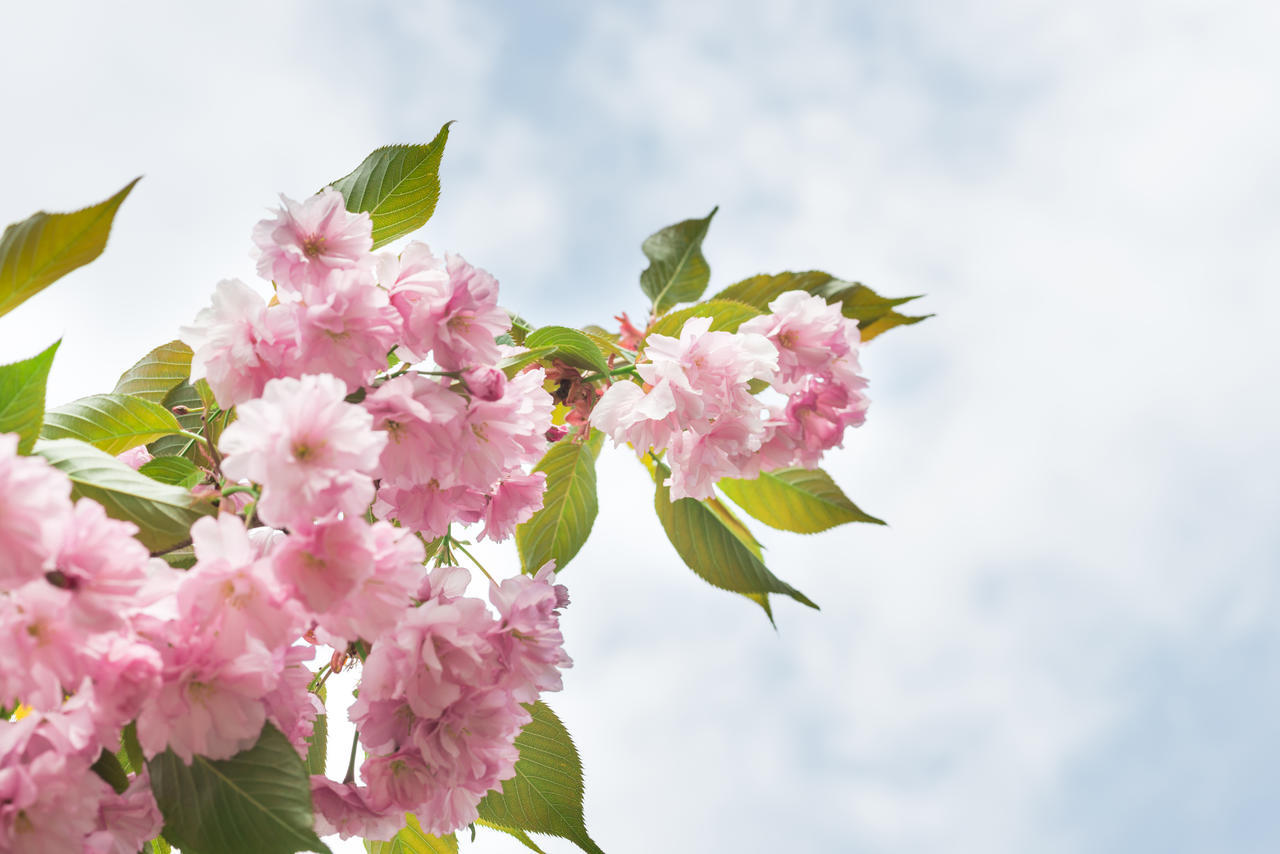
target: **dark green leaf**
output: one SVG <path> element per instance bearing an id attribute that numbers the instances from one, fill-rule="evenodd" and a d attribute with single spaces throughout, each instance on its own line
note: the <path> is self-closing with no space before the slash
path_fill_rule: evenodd
<path id="1" fill-rule="evenodd" d="M 673 312 L 658 319 L 648 331 L 646 337 L 657 334 L 678 338 L 686 321 L 693 317 L 711 317 L 710 331 L 720 331 L 735 332 L 741 324 L 761 314 L 759 310 L 748 304 L 737 301 L 717 298 Z"/>
<path id="2" fill-rule="evenodd" d="M 39 441 L 34 450 L 71 479 L 73 497 L 87 497 L 101 503 L 109 516 L 134 523 L 139 527 L 138 539 L 152 551 L 169 548 L 188 539 L 190 526 L 200 517 L 214 513 L 214 507 L 206 500 L 198 499 L 187 490 L 157 482 L 135 471 L 123 462 L 78 440 L 61 439 Z"/>
<path id="3" fill-rule="evenodd" d="M 162 404 L 169 392 L 189 377 L 192 357 L 192 351 L 184 342 L 175 340 L 155 348 L 122 374 L 113 390 L 114 394 L 125 394 L 144 399 L 156 404 Z"/>
<path id="4" fill-rule="evenodd" d="M 17 433 L 19 437 L 18 453 L 29 454 L 39 434 L 44 415 L 46 386 L 50 368 L 60 340 L 35 357 L 0 367 L 0 433 Z"/>
<path id="5" fill-rule="evenodd" d="M 549 358 L 556 358 L 574 367 L 602 372 L 608 372 L 608 366 L 599 346 L 584 333 L 577 330 L 561 326 L 545 326 L 530 333 L 525 337 L 524 346 L 531 348 L 554 347 L 554 351 Z"/>
<path id="6" fill-rule="evenodd" d="M 654 313 L 660 315 L 675 304 L 697 300 L 705 290 L 710 278 L 709 266 L 702 253 L 701 246 L 713 216 L 719 208 L 714 208 L 706 218 L 686 220 L 658 231 L 643 242 L 642 250 L 651 263 L 641 274 L 641 289 L 652 301 Z"/>
<path id="7" fill-rule="evenodd" d="M 330 852 L 314 833 L 310 782 L 305 766 L 291 744 L 273 725 L 266 724 L 256 745 L 226 760 L 211 760 L 197 755 L 189 767 L 170 750 L 148 761 L 152 789 L 164 818 L 164 837 L 188 854 L 288 854 L 299 851 Z"/>
<path id="8" fill-rule="evenodd" d="M 849 522 L 863 522 L 884 525 L 883 521 L 863 512 L 847 497 L 826 472 L 820 469 L 786 468 L 764 473 L 752 480 L 724 479 L 717 484 L 726 495 L 751 516 L 777 529 L 801 533 L 815 533 Z"/>
<path id="9" fill-rule="evenodd" d="M 139 179 L 134 179 L 120 191 L 105 201 L 72 213 L 52 214 L 40 211 L 23 221 L 7 226 L 0 240 L 0 315 L 5 314 L 64 275 L 98 257 L 105 247 L 116 211 Z"/>
<path id="10" fill-rule="evenodd" d="M 114 456 L 132 448 L 178 432 L 182 429 L 172 412 L 160 405 L 141 398 L 122 394 L 91 395 L 45 413 L 45 422 L 40 434 L 43 439 L 78 439 Z"/>
<path id="11" fill-rule="evenodd" d="M 583 783 L 581 762 L 567 730 L 549 707 L 540 701 L 528 707 L 534 719 L 523 728 L 515 743 L 520 755 L 515 767 L 515 776 L 503 783 L 501 792 L 491 791 L 479 804 L 479 814 L 482 819 L 502 827 L 537 833 L 543 833 L 568 839 L 588 854 L 604 854 L 586 832 L 583 814 Z"/>
<path id="12" fill-rule="evenodd" d="M 162 402 L 162 406 L 171 412 L 176 408 L 187 411 L 175 416 L 182 429 L 190 433 L 201 433 L 204 417 L 202 411 L 204 403 L 196 387 L 185 380 L 171 389 Z M 154 457 L 184 456 L 199 464 L 202 454 L 198 441 L 189 436 L 177 435 L 170 435 L 155 440 L 148 445 L 148 449 Z"/>
<path id="13" fill-rule="evenodd" d="M 189 489 L 198 484 L 204 478 L 204 473 L 193 463 L 185 457 L 157 457 L 145 463 L 139 468 L 139 472 L 159 482 Z"/>
<path id="14" fill-rule="evenodd" d="M 771 593 L 784 594 L 809 607 L 819 607 L 806 596 L 771 573 L 763 562 L 759 545 L 741 523 L 720 502 L 683 498 L 672 503 L 669 488 L 663 483 L 671 473 L 665 464 L 647 458 L 646 463 L 656 483 L 655 509 L 666 533 L 682 560 L 697 574 L 712 585 L 745 595 L 762 605 L 760 596 Z"/>
<path id="15" fill-rule="evenodd" d="M 602 433 L 592 430 L 586 442 L 575 442 L 571 436 L 561 440 L 550 448 L 534 470 L 546 473 L 547 479 L 542 508 L 527 521 L 517 527 L 515 540 L 524 572 L 534 573 L 549 560 L 554 560 L 557 572 L 563 569 L 587 540 L 598 511 L 595 463 L 602 444 Z"/>
<path id="16" fill-rule="evenodd" d="M 439 837 L 425 833 L 414 815 L 408 814 L 406 818 L 406 826 L 398 832 L 395 838 L 389 841 L 365 840 L 364 845 L 368 854 L 458 854 L 459 848 L 455 834 Z"/>
<path id="17" fill-rule="evenodd" d="M 378 247 L 418 229 L 429 220 L 436 206 L 440 191 L 439 169 L 449 130 L 450 122 L 445 124 L 429 144 L 387 146 L 375 150 L 351 173 L 333 182 L 333 186 L 343 194 L 348 211 L 369 212 L 372 218 L 374 247 Z"/>
<path id="18" fill-rule="evenodd" d="M 103 747 L 98 760 L 90 767 L 97 775 L 111 785 L 117 793 L 123 792 L 128 788 L 129 782 L 128 776 L 122 764 L 115 754 Z"/>
<path id="19" fill-rule="evenodd" d="M 761 274 L 734 284 L 717 294 L 715 298 L 733 299 L 751 304 L 763 311 L 768 311 L 768 305 L 782 293 L 793 290 L 801 290 L 822 297 L 830 304 L 839 304 L 844 315 L 859 321 L 861 340 L 866 342 L 893 327 L 917 323 L 933 315 L 909 316 L 898 313 L 894 308 L 920 297 L 884 298 L 862 284 L 841 280 L 819 270 L 798 273 L 786 272 L 775 275 Z"/>

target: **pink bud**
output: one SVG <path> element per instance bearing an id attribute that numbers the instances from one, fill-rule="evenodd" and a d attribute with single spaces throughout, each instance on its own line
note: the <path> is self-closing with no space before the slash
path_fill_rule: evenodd
<path id="1" fill-rule="evenodd" d="M 506 384 L 506 375 L 496 367 L 476 367 L 463 372 L 462 377 L 468 389 L 474 397 L 486 401 L 497 401 L 504 395 Z"/>

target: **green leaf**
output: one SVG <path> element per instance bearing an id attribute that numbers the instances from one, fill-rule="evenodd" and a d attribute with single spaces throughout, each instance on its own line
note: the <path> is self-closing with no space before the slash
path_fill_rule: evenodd
<path id="1" fill-rule="evenodd" d="M 306 768 L 287 738 L 268 722 L 254 746 L 226 760 L 211 760 L 197 755 L 189 767 L 172 750 L 165 751 L 148 762 L 152 790 L 164 818 L 164 837 L 188 854 L 288 854 L 299 851 L 330 852 L 314 832 L 310 784 Z"/>
<path id="2" fill-rule="evenodd" d="M 773 528 L 800 533 L 816 533 L 849 522 L 862 522 L 884 525 L 883 521 L 861 511 L 843 492 L 828 474 L 821 469 L 785 468 L 761 474 L 756 480 L 724 479 L 718 483 L 719 488 L 744 511 Z"/>
<path id="3" fill-rule="evenodd" d="M 656 484 L 655 509 L 665 531 L 680 557 L 695 573 L 712 585 L 747 596 L 770 611 L 760 597 L 771 593 L 784 594 L 807 606 L 817 609 L 817 604 L 770 572 L 763 562 L 759 545 L 741 523 L 720 502 L 683 498 L 672 503 L 669 488 L 663 483 L 671 473 L 665 464 L 646 458 L 645 462 Z"/>
<path id="4" fill-rule="evenodd" d="M 447 122 L 429 144 L 399 145 L 380 148 L 371 153 L 353 172 L 331 183 L 344 197 L 347 209 L 352 212 L 369 212 L 372 217 L 374 249 L 416 230 L 429 220 L 435 209 L 440 191 L 439 169 L 451 122 Z"/>
<path id="5" fill-rule="evenodd" d="M 129 779 L 125 769 L 116 755 L 104 747 L 98 758 L 91 768 L 99 777 L 109 783 L 116 792 L 120 793 L 126 790 L 129 784 Z"/>
<path id="6" fill-rule="evenodd" d="M 67 273 L 92 261 L 100 255 L 105 247 L 116 211 L 139 179 L 135 179 L 106 201 L 72 213 L 52 214 L 40 211 L 23 221 L 7 226 L 0 240 L 0 316 L 5 314 Z"/>
<path id="7" fill-rule="evenodd" d="M 498 363 L 497 367 L 502 370 L 509 379 L 513 377 L 525 367 L 544 358 L 548 357 L 555 352 L 555 347 L 541 347 L 514 354 L 505 358 Z"/>
<path id="8" fill-rule="evenodd" d="M 748 303 L 764 311 L 768 311 L 768 304 L 786 291 L 802 290 L 826 299 L 829 304 L 840 304 L 843 315 L 858 321 L 862 342 L 869 341 L 885 331 L 897 326 L 915 324 L 933 315 L 909 316 L 898 313 L 894 308 L 920 297 L 884 298 L 862 284 L 841 280 L 825 272 L 808 271 L 799 273 L 786 272 L 775 275 L 761 274 L 734 284 L 717 294 L 716 299 L 732 299 Z"/>
<path id="9" fill-rule="evenodd" d="M 544 326 L 528 334 L 524 341 L 524 346 L 531 348 L 554 347 L 554 351 L 548 358 L 557 358 L 574 367 L 606 373 L 609 369 L 605 358 L 597 344 L 583 332 L 562 326 Z"/>
<path id="10" fill-rule="evenodd" d="M 456 836 L 452 833 L 444 837 L 438 837 L 424 832 L 414 814 L 407 814 L 405 827 L 390 841 L 365 840 L 364 845 L 368 854 L 458 854 L 459 849 Z"/>
<path id="11" fill-rule="evenodd" d="M 721 331 L 736 332 L 741 324 L 761 314 L 759 310 L 744 302 L 717 298 L 682 309 L 659 318 L 647 332 L 646 337 L 656 334 L 672 337 L 678 337 L 686 321 L 693 317 L 711 317 L 710 331 Z"/>
<path id="12" fill-rule="evenodd" d="M 581 762 L 569 734 L 559 719 L 545 703 L 540 701 L 528 707 L 533 717 L 515 741 L 520 756 L 515 766 L 515 776 L 503 783 L 501 792 L 492 791 L 478 804 L 480 818 L 505 828 L 552 835 L 568 839 L 588 854 L 604 854 L 586 831 L 583 814 L 583 783 Z"/>
<path id="13" fill-rule="evenodd" d="M 508 310 L 508 314 L 511 321 L 511 328 L 508 334 L 516 344 L 523 344 L 528 334 L 534 331 L 535 327 L 523 317 Z"/>
<path id="14" fill-rule="evenodd" d="M 710 269 L 700 247 L 718 207 L 705 218 L 686 220 L 658 231 L 643 241 L 642 250 L 651 263 L 641 274 L 641 289 L 652 301 L 654 313 L 660 315 L 675 304 L 697 300 L 705 290 L 710 278 Z"/>
<path id="15" fill-rule="evenodd" d="M 171 854 L 172 849 L 168 842 L 162 836 L 148 842 L 147 854 Z"/>
<path id="16" fill-rule="evenodd" d="M 155 348 L 122 374 L 116 384 L 113 393 L 130 395 L 157 404 L 162 404 L 169 392 L 188 378 L 193 354 L 190 348 L 181 341 L 175 340 Z"/>
<path id="17" fill-rule="evenodd" d="M 203 478 L 204 474 L 195 464 L 185 457 L 157 457 L 143 464 L 138 470 L 142 474 L 159 482 L 189 489 L 197 485 Z"/>
<path id="18" fill-rule="evenodd" d="M 539 854 L 546 854 L 525 832 L 518 829 L 506 827 L 481 819 L 477 819 L 475 824 L 501 832 L 510 836 L 521 842 L 526 848 Z"/>
<path id="19" fill-rule="evenodd" d="M 187 490 L 157 482 L 135 471 L 119 460 L 78 440 L 76 439 L 40 440 L 34 450 L 71 479 L 73 498 L 86 497 L 101 503 L 110 517 L 135 523 L 139 528 L 138 539 L 152 551 L 170 548 L 188 539 L 190 526 L 202 516 L 212 514 L 215 510 L 209 501 L 196 498 Z"/>
<path id="20" fill-rule="evenodd" d="M 602 443 L 602 433 L 592 430 L 586 442 L 575 442 L 572 436 L 564 438 L 550 448 L 533 471 L 545 471 L 547 478 L 542 508 L 527 521 L 517 526 L 515 538 L 523 572 L 534 573 L 549 560 L 554 560 L 557 572 L 563 569 L 587 540 L 598 511 L 595 465 Z"/>
<path id="21" fill-rule="evenodd" d="M 48 412 L 40 436 L 44 439 L 79 439 L 113 456 L 134 447 L 152 442 L 164 436 L 179 432 L 182 428 L 172 412 L 160 405 L 141 398 L 118 394 L 88 396 Z"/>
<path id="22" fill-rule="evenodd" d="M 326 773 L 328 731 L 327 722 L 327 714 L 321 713 L 315 718 L 312 735 L 307 738 L 308 748 L 306 762 L 308 773 L 312 775 L 322 775 Z M 327 699 L 325 686 L 321 684 L 315 692 L 323 704 Z"/>
<path id="23" fill-rule="evenodd" d="M 175 416 L 182 429 L 190 433 L 200 433 L 204 423 L 202 410 L 205 404 L 199 393 L 198 389 L 185 380 L 171 389 L 162 402 L 162 407 L 171 412 L 177 407 L 187 410 L 184 414 Z M 189 436 L 179 435 L 167 435 L 148 444 L 148 449 L 154 457 L 185 456 L 198 463 L 201 450 L 199 443 Z"/>
<path id="24" fill-rule="evenodd" d="M 44 417 L 46 388 L 49 371 L 60 340 L 35 357 L 0 367 L 0 433 L 15 433 L 19 434 L 18 453 L 29 454 L 39 434 Z"/>

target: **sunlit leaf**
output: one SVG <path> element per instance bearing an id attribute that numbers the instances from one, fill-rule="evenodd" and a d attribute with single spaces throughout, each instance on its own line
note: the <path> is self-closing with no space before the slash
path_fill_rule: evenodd
<path id="1" fill-rule="evenodd" d="M 678 303 L 696 301 L 706 289 L 710 276 L 710 269 L 701 248 L 710 223 L 718 208 L 714 208 L 704 219 L 690 219 L 662 229 L 646 239 L 642 245 L 642 250 L 651 263 L 641 274 L 641 289 L 651 299 L 655 314 L 661 314 Z"/>
<path id="2" fill-rule="evenodd" d="M 726 495 L 751 516 L 777 529 L 801 533 L 815 533 L 849 522 L 863 522 L 884 525 L 883 521 L 861 511 L 843 492 L 827 473 L 820 469 L 787 468 L 764 473 L 754 480 L 723 479 L 717 485 Z"/>
<path id="3" fill-rule="evenodd" d="M 157 440 L 161 437 L 179 432 L 182 428 L 173 413 L 162 406 L 142 398 L 121 394 L 90 396 L 48 411 L 40 434 L 43 439 L 78 439 L 114 456 L 132 448 Z"/>
<path id="4" fill-rule="evenodd" d="M 516 543 L 524 572 L 534 573 L 549 560 L 555 560 L 557 572 L 562 570 L 586 542 L 598 511 L 595 465 L 602 443 L 602 433 L 592 430 L 586 442 L 576 442 L 572 437 L 566 437 L 551 447 L 534 470 L 546 473 L 547 479 L 542 508 L 516 529 Z"/>
<path id="5" fill-rule="evenodd" d="M 544 326 L 528 334 L 524 341 L 524 346 L 531 348 L 555 348 L 548 358 L 556 358 L 574 367 L 592 370 L 604 373 L 608 371 L 608 366 L 599 346 L 584 333 L 577 330 L 561 326 Z"/>
<path id="6" fill-rule="evenodd" d="M 112 392 L 118 394 L 125 394 L 144 399 L 156 404 L 162 404 L 167 394 L 189 376 L 192 357 L 192 351 L 184 342 L 176 340 L 159 346 L 152 350 L 122 374 Z"/>
<path id="7" fill-rule="evenodd" d="M 390 841 L 364 840 L 364 846 L 368 854 L 458 854 L 459 848 L 455 833 L 440 837 L 429 834 L 422 830 L 420 823 L 414 815 L 408 814 L 406 818 L 406 826 Z"/>
<path id="8" fill-rule="evenodd" d="M 49 371 L 60 340 L 35 357 L 0 367 L 0 433 L 16 433 L 19 437 L 18 450 L 19 454 L 29 454 L 39 434 L 44 417 L 46 388 Z"/>
<path id="9" fill-rule="evenodd" d="M 707 331 L 719 331 L 736 332 L 741 324 L 752 318 L 760 315 L 761 311 L 749 304 L 737 301 L 717 298 L 672 312 L 658 319 L 648 331 L 646 337 L 656 334 L 672 337 L 678 337 L 686 321 L 694 317 L 710 317 L 711 322 Z"/>

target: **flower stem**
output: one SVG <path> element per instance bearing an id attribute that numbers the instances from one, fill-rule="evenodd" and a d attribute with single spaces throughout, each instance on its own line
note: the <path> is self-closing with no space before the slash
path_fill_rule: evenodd
<path id="1" fill-rule="evenodd" d="M 353 739 L 348 766 L 343 782 L 345 784 L 350 784 L 354 782 L 355 772 L 355 765 L 358 743 L 358 732 L 353 733 Z"/>

